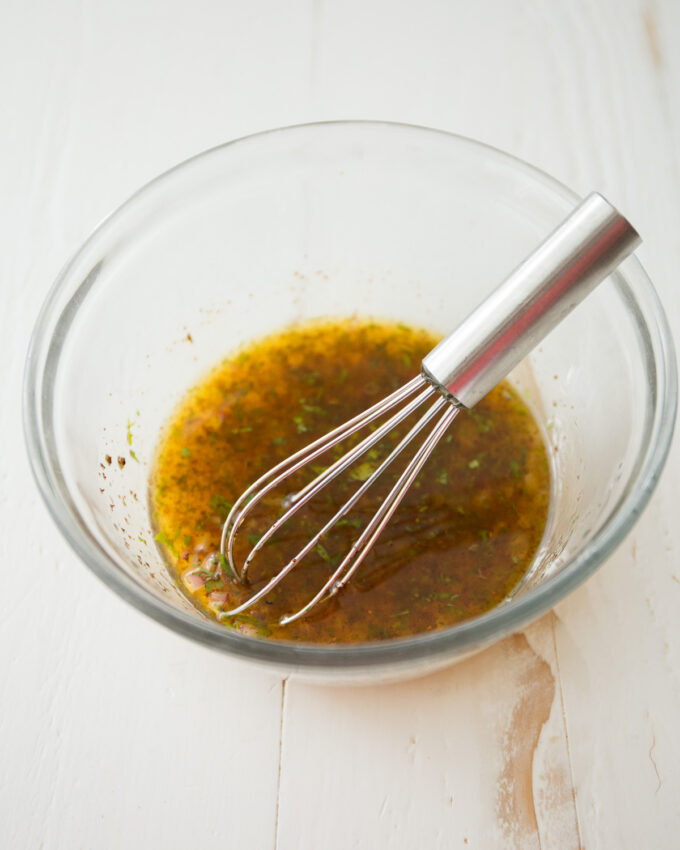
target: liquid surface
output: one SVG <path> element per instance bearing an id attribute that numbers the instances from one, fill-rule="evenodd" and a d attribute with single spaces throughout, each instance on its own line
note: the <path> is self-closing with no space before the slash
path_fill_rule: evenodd
<path id="1" fill-rule="evenodd" d="M 301 608 L 325 582 L 361 532 L 423 438 L 419 437 L 327 537 L 294 568 L 278 587 L 246 613 L 227 618 L 220 615 L 254 593 L 299 550 L 379 464 L 416 419 L 408 420 L 359 460 L 277 532 L 251 563 L 248 587 L 236 583 L 219 551 L 221 527 L 232 504 L 250 483 L 284 458 L 382 398 L 418 374 L 422 358 L 439 340 L 433 335 L 398 324 L 351 321 L 306 325 L 266 338 L 226 360 L 186 395 L 162 436 L 150 485 L 150 498 L 158 541 L 183 590 L 200 609 L 229 627 L 268 638 L 323 643 L 351 643 L 393 638 L 442 628 L 483 613 L 503 601 L 523 577 L 541 540 L 546 521 L 550 489 L 549 465 L 538 427 L 516 391 L 505 381 L 470 411 L 460 412 L 420 473 L 387 527 L 346 588 L 299 621 L 280 627 L 278 617 Z M 237 564 L 242 564 L 249 550 L 283 510 L 284 498 L 300 489 L 359 440 L 355 436 L 332 449 L 269 496 L 239 532 L 235 549 Z"/>

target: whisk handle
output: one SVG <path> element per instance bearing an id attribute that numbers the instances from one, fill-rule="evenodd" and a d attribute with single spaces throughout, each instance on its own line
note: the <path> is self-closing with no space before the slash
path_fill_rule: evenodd
<path id="1" fill-rule="evenodd" d="M 638 246 L 641 240 L 637 232 L 623 216 L 598 193 L 592 193 L 450 334 L 423 359 L 423 375 L 459 406 L 472 407 L 494 387 L 563 319 Z"/>

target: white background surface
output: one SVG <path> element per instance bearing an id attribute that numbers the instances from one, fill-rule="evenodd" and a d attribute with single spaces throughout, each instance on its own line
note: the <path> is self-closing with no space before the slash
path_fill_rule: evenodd
<path id="1" fill-rule="evenodd" d="M 36 494 L 24 453 L 19 410 L 23 359 L 36 312 L 61 264 L 103 216 L 154 175 L 203 148 L 268 127 L 329 118 L 381 118 L 429 125 L 475 137 L 539 165 L 583 194 L 596 187 L 627 213 L 646 240 L 639 254 L 661 294 L 677 338 L 680 330 L 680 8 L 674 1 L 420 2 L 413 0 L 266 0 L 195 2 L 124 0 L 113 3 L 7 0 L 0 6 L 0 341 L 0 564 L 0 848 L 371 848 L 672 848 L 680 846 L 680 581 L 678 516 L 680 464 L 677 442 L 652 505 L 623 545 L 597 575 L 544 619 L 472 660 L 421 681 L 379 688 L 330 689 L 289 683 L 229 661 L 161 629 L 116 598 L 76 560 L 56 532 Z"/>

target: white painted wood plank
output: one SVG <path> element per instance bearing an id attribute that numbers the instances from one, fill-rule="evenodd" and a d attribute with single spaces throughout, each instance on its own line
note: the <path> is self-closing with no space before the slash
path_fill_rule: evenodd
<path id="1" fill-rule="evenodd" d="M 274 846 L 282 686 L 279 679 L 246 668 L 175 637 L 114 598 L 67 550 L 39 502 L 24 455 L 19 413 L 22 365 L 37 309 L 62 263 L 100 218 L 146 180 L 187 155 L 234 136 L 286 120 L 306 96 L 309 40 L 305 22 L 306 4 L 239 4 L 125 3 L 118 4 L 40 3 L 6 5 L 0 30 L 0 110 L 4 118 L 0 164 L 2 249 L 0 253 L 1 339 L 0 426 L 4 449 L 0 456 L 0 544 L 4 574 L 0 606 L 0 658 L 2 706 L 0 713 L 0 847 L 22 848 L 210 847 L 227 833 L 234 846 Z M 275 76 L 261 73 L 266 61 L 280 67 Z"/>
<path id="2" fill-rule="evenodd" d="M 675 847 L 680 821 L 680 772 L 677 767 L 680 751 L 677 718 L 680 714 L 680 585 L 678 562 L 677 504 L 680 493 L 680 457 L 676 440 L 665 474 L 650 507 L 626 543 L 591 581 L 558 608 L 557 638 L 572 749 L 572 762 L 584 843 L 589 847 Z M 594 134 L 602 151 L 618 151 L 609 163 L 605 181 L 616 190 L 646 239 L 641 254 L 661 295 L 677 337 L 680 330 L 680 295 L 676 283 L 680 253 L 678 241 L 680 185 L 677 134 L 679 80 L 676 56 L 680 23 L 675 4 L 630 4 L 618 19 L 619 5 L 611 3 L 586 16 L 598 26 L 583 29 L 578 51 L 600 81 L 600 93 L 584 90 L 591 114 L 599 114 Z M 582 165 L 581 183 L 591 175 Z"/>
<path id="3" fill-rule="evenodd" d="M 70 608 L 63 596 L 54 600 L 54 609 L 36 613 L 30 602 L 18 606 L 5 628 L 16 637 L 22 617 L 31 623 L 18 645 L 4 638 L 3 663 L 2 767 L 0 771 L 0 835 L 3 847 L 91 848 L 160 847 L 211 846 L 226 830 L 236 845 L 271 847 L 274 840 L 280 722 L 281 682 L 194 646 L 147 621 L 102 590 L 86 587 L 96 581 L 82 576 L 83 567 L 60 555 L 59 560 L 45 556 L 42 561 L 67 588 L 77 583 L 82 589 L 71 594 Z M 243 817 L 256 799 L 263 805 L 258 817 Z"/>
<path id="4" fill-rule="evenodd" d="M 253 3 L 8 4 L 0 32 L 0 101 L 6 120 L 0 162 L 2 252 L 0 258 L 2 364 L 0 432 L 11 447 L 21 443 L 18 407 L 22 361 L 35 312 L 60 263 L 102 216 L 147 178 L 197 150 L 252 130 L 318 118 L 375 117 L 424 123 L 478 137 L 542 166 L 582 192 L 599 187 L 628 212 L 646 237 L 642 255 L 680 333 L 680 295 L 675 282 L 680 259 L 680 74 L 678 5 L 667 2 L 408 3 L 383 0 L 281 4 L 259 0 Z M 573 770 L 581 840 L 586 847 L 673 847 L 679 824 L 680 619 L 677 515 L 680 463 L 677 447 L 653 504 L 626 545 L 592 581 L 559 607 L 554 627 L 550 619 L 460 667 L 411 684 L 353 692 L 289 685 L 285 717 L 278 847 L 403 846 L 509 846 L 571 847 L 579 842 L 568 777 Z M 228 833 L 231 842 L 274 847 L 280 699 L 278 680 L 251 672 L 174 637 L 125 607 L 75 563 L 38 504 L 22 452 L 0 454 L 0 549 L 6 570 L 0 605 L 0 668 L 3 682 L 0 718 L 0 844 L 15 847 L 205 846 Z M 26 589 L 25 561 L 41 573 L 36 589 Z M 525 788 L 531 791 L 535 824 L 520 801 Z M 527 709 L 528 726 L 513 725 Z"/>
<path id="5" fill-rule="evenodd" d="M 680 311 L 676 281 L 678 237 L 677 147 L 669 135 L 667 102 L 680 102 L 660 90 L 658 60 L 650 32 L 650 7 L 633 3 L 469 4 L 374 4 L 345 3 L 341 11 L 333 4 L 322 7 L 316 100 L 332 113 L 339 102 L 355 115 L 406 119 L 467 133 L 503 147 L 545 168 L 582 192 L 598 187 L 629 213 L 646 238 L 642 253 L 678 332 Z M 588 586 L 559 608 L 558 640 L 577 800 L 584 846 L 672 846 L 677 831 L 680 747 L 677 739 L 679 622 L 673 575 L 677 575 L 677 512 L 680 463 L 675 449 L 659 493 L 630 542 Z M 404 816 L 394 819 L 403 827 L 417 782 L 408 764 L 395 769 L 387 745 L 367 758 L 369 779 L 354 793 L 358 765 L 340 757 L 319 768 L 324 745 L 320 737 L 296 772 L 334 770 L 333 789 L 349 794 L 338 813 L 323 808 L 327 835 L 340 828 L 345 846 L 366 846 L 386 835 L 374 821 L 347 818 L 349 811 L 377 812 L 380 789 Z M 300 742 L 294 725 L 307 730 L 317 714 L 305 698 L 293 703 L 285 729 L 281 827 L 290 847 L 322 837 L 316 826 L 295 826 L 290 811 L 300 810 L 307 786 L 297 795 L 286 786 L 290 761 Z M 360 720 L 341 739 L 338 754 L 363 743 L 383 723 L 375 717 L 384 710 L 358 697 Z M 441 802 L 414 792 L 426 844 L 439 841 L 438 825 L 447 822 Z M 486 822 L 489 832 L 479 846 L 493 846 L 493 799 L 499 776 L 490 770 L 473 822 Z M 403 715 L 393 706 L 387 728 L 407 728 L 412 687 L 418 707 L 428 700 L 418 683 L 402 686 Z M 660 4 L 667 24 L 659 29 L 669 41 L 675 68 L 680 29 L 670 4 Z M 471 738 L 479 737 L 478 717 L 464 715 Z M 406 827 L 404 844 L 418 840 L 414 824 Z M 509 695 L 499 694 L 498 711 L 509 710 Z M 550 773 L 537 755 L 535 776 Z M 470 763 L 461 758 L 463 775 L 470 776 Z M 330 795 L 316 791 L 320 806 Z M 347 51 L 354 57 L 351 63 L 341 61 Z M 637 542 L 637 564 L 630 553 Z M 328 708 L 325 723 L 335 718 Z"/>
<path id="6" fill-rule="evenodd" d="M 578 846 L 578 826 L 569 770 L 560 691 L 556 668 L 551 614 L 531 628 L 450 669 L 414 682 L 373 688 L 325 689 L 289 682 L 286 695 L 278 844 L 280 850 L 324 847 L 363 848 L 444 848 L 465 846 L 489 848 L 565 848 Z"/>

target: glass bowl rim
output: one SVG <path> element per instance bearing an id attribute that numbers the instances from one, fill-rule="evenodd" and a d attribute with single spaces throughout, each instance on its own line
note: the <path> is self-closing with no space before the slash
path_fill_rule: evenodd
<path id="1" fill-rule="evenodd" d="M 546 190 L 574 204 L 580 197 L 550 175 L 514 156 L 482 142 L 442 130 L 407 123 L 365 120 L 336 120 L 292 125 L 254 133 L 214 146 L 183 161 L 150 180 L 101 221 L 61 269 L 40 310 L 29 344 L 24 374 L 23 397 L 24 432 L 31 469 L 45 505 L 63 536 L 82 561 L 112 590 L 143 613 L 167 627 L 197 642 L 242 658 L 291 669 L 330 670 L 386 667 L 474 650 L 512 632 L 544 613 L 592 574 L 625 537 L 648 502 L 657 483 L 670 448 L 677 409 L 677 368 L 670 326 L 652 282 L 635 256 L 627 261 L 627 267 L 636 271 L 636 290 L 632 295 L 638 314 L 635 320 L 654 338 L 660 357 L 653 357 L 660 388 L 651 433 L 657 438 L 637 471 L 637 483 L 587 545 L 555 575 L 508 603 L 460 624 L 434 632 L 372 643 L 327 645 L 272 641 L 249 637 L 173 607 L 153 595 L 142 584 L 121 570 L 80 526 L 74 511 L 60 495 L 59 460 L 48 456 L 42 438 L 41 397 L 52 388 L 43 386 L 43 349 L 59 356 L 66 334 L 56 347 L 45 335 L 53 321 L 61 292 L 70 284 L 69 275 L 79 258 L 105 230 L 119 221 L 138 200 L 163 185 L 177 171 L 224 150 L 275 135 L 319 129 L 368 127 L 437 135 L 474 148 L 509 169 L 533 179 Z M 621 284 L 626 276 L 619 271 L 614 278 Z M 82 280 L 76 292 L 88 282 Z M 645 307 L 643 317 L 638 305 Z"/>

